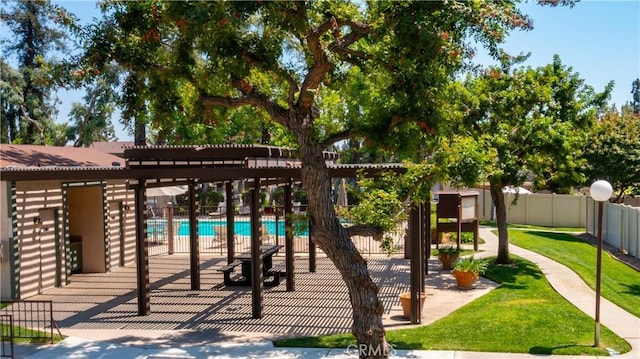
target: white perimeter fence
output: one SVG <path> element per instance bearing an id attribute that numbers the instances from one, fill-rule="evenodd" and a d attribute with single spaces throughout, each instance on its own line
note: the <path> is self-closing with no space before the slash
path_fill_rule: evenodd
<path id="1" fill-rule="evenodd" d="M 508 223 L 555 227 L 581 227 L 586 228 L 586 232 L 593 235 L 597 234 L 597 203 L 588 196 L 548 194 L 520 194 L 515 205 L 510 205 L 516 195 L 512 193 L 505 193 L 505 203 L 507 203 L 507 219 Z M 617 248 L 622 252 L 640 258 L 640 208 L 621 204 L 605 203 L 604 208 L 602 237 L 605 242 Z M 480 194 L 479 199 L 480 215 L 482 220 L 494 220 L 493 205 L 489 190 L 476 189 Z"/>

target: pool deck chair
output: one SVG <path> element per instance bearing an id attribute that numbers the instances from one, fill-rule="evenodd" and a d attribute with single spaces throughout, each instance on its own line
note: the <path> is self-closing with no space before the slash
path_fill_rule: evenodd
<path id="1" fill-rule="evenodd" d="M 211 244 L 211 248 L 215 248 L 218 246 L 222 246 L 225 242 L 226 244 L 227 237 L 227 233 L 228 233 L 226 225 L 212 225 L 214 233 L 213 239 Z M 238 236 L 234 234 L 234 238 L 236 242 L 239 240 Z"/>

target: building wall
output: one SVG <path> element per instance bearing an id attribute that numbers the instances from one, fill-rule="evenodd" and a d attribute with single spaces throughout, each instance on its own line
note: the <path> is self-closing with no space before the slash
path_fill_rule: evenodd
<path id="1" fill-rule="evenodd" d="M 0 255 L 1 259 L 0 264 L 0 300 L 11 299 L 12 271 L 10 253 L 12 244 L 11 240 L 13 233 L 11 203 L 11 183 L 4 181 L 0 181 L 0 247 L 1 245 Z"/>
<path id="2" fill-rule="evenodd" d="M 81 241 L 82 245 L 82 272 L 87 273 L 101 273 L 106 271 L 105 245 L 106 241 L 104 227 L 103 198 L 102 185 L 90 185 L 88 186 L 76 186 L 68 188 L 68 199 L 67 197 L 68 211 L 69 235 L 74 240 Z"/>
<path id="3" fill-rule="evenodd" d="M 135 203 L 134 192 L 127 190 L 126 184 L 121 181 L 109 181 L 107 184 L 107 200 L 109 208 L 108 222 L 109 228 L 109 234 L 110 252 L 109 259 L 110 267 L 114 268 L 135 263 L 135 212 L 134 214 Z"/>
<path id="4" fill-rule="evenodd" d="M 0 182 L 0 238 L 5 246 L 0 275 L 2 280 L 0 295 L 3 300 L 24 299 L 43 292 L 52 287 L 67 284 L 70 280 L 67 261 L 68 241 L 71 235 L 87 236 L 87 242 L 83 244 L 83 270 L 87 272 L 103 272 L 135 261 L 135 224 L 133 191 L 127 191 L 124 181 L 116 181 L 104 182 L 87 186 L 85 183 L 75 183 L 66 187 L 67 193 L 72 193 L 66 198 L 74 205 L 66 207 L 71 211 L 65 215 L 63 184 L 59 181 L 27 181 L 15 183 L 15 199 L 11 198 L 11 182 Z M 16 291 L 11 293 L 12 275 L 19 278 L 15 286 Z M 75 225 L 65 228 L 65 219 L 74 221 Z M 7 248 L 13 240 L 16 244 L 14 250 Z M 15 255 L 14 263 L 8 259 L 10 253 Z M 15 223 L 13 223 L 13 208 L 15 204 Z M 108 231 L 105 236 L 105 225 Z"/>
<path id="5" fill-rule="evenodd" d="M 56 276 L 58 268 L 56 264 L 56 238 L 63 238 L 61 222 L 62 204 L 62 190 L 59 182 L 48 181 L 44 182 L 16 182 L 17 235 L 18 241 L 19 275 L 19 297 L 22 299 L 42 293 L 43 291 L 56 285 Z M 64 258 L 61 258 L 61 265 L 64 266 Z"/>

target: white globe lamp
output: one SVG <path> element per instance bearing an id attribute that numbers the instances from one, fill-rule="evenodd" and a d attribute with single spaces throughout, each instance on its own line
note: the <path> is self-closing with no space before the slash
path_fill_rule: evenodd
<path id="1" fill-rule="evenodd" d="M 596 180 L 590 187 L 590 196 L 596 201 L 600 202 L 609 200 L 613 192 L 613 189 L 610 183 L 604 180 Z"/>

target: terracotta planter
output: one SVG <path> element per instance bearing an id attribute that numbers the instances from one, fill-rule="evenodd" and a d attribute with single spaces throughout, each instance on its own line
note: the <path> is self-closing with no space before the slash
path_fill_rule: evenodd
<path id="1" fill-rule="evenodd" d="M 410 298 L 411 300 L 410 292 L 407 292 L 399 294 L 399 298 L 402 306 L 403 311 L 403 315 L 406 319 L 411 317 L 411 307 Z M 423 309 L 426 298 L 426 293 L 421 293 L 420 303 L 420 307 Z"/>
<path id="2" fill-rule="evenodd" d="M 454 262 L 458 259 L 459 255 L 460 254 L 447 254 L 443 253 L 438 255 L 438 259 L 441 265 L 443 270 L 449 270 L 453 269 Z"/>
<path id="3" fill-rule="evenodd" d="M 477 273 L 470 272 L 466 272 L 458 271 L 454 270 L 453 272 L 456 279 L 457 284 L 458 288 L 465 289 L 472 289 L 474 283 L 478 278 L 479 277 Z"/>

